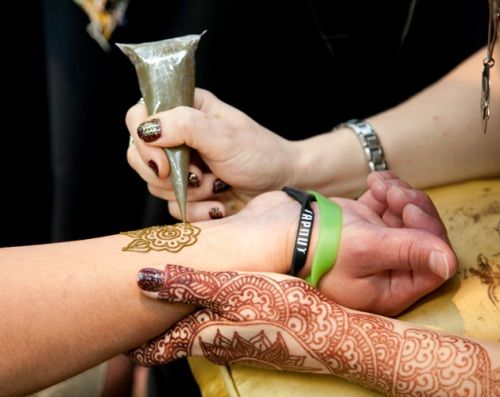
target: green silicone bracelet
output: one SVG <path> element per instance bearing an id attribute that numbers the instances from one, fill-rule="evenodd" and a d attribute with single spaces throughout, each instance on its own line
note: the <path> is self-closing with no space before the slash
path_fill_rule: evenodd
<path id="1" fill-rule="evenodd" d="M 313 191 L 308 191 L 308 193 L 314 196 L 318 204 L 320 215 L 320 225 L 318 239 L 311 268 L 311 275 L 305 279 L 315 287 L 321 278 L 334 266 L 339 248 L 343 221 L 342 220 L 342 210 L 340 206 L 318 193 Z"/>

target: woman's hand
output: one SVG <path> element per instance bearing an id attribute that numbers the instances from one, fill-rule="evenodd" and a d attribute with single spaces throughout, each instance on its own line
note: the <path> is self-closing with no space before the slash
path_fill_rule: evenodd
<path id="1" fill-rule="evenodd" d="M 348 310 L 332 301 L 302 280 L 283 275 L 229 272 L 202 272 L 168 264 L 164 270 L 144 269 L 139 276 L 139 286 L 146 287 L 148 296 L 164 301 L 190 304 L 202 308 L 180 321 L 163 335 L 130 352 L 131 356 L 141 365 L 157 365 L 187 356 L 204 356 L 214 363 L 220 365 L 236 363 L 290 371 L 334 374 L 391 395 L 434 395 L 438 393 L 449 395 L 488 395 L 494 391 L 499 369 L 493 370 L 498 364 L 498 347 L 492 353 L 479 344 L 467 339 L 438 333 L 374 315 Z M 144 282 L 154 273 L 155 284 Z"/>
<path id="2" fill-rule="evenodd" d="M 193 188 L 188 189 L 188 220 L 193 221 L 207 219 L 210 208 L 219 208 L 223 215 L 229 215 L 242 207 L 242 203 L 263 192 L 280 189 L 286 185 L 293 185 L 294 162 L 297 155 L 294 145 L 263 127 L 238 110 L 222 102 L 209 92 L 201 89 L 196 89 L 194 108 L 180 107 L 148 117 L 145 106 L 141 104 L 134 105 L 127 114 L 126 123 L 135 144 L 130 145 L 127 154 L 129 163 L 147 183 L 150 192 L 154 195 L 169 201 L 169 208 L 173 216 L 180 217 L 169 178 L 169 163 L 162 148 L 184 144 L 199 152 L 199 158 L 195 157 L 190 169 L 191 175 L 190 184 Z M 137 128 L 146 120 L 158 119 L 161 127 L 161 134 L 149 135 L 146 142 L 138 135 Z M 220 194 L 230 189 L 227 193 Z"/>

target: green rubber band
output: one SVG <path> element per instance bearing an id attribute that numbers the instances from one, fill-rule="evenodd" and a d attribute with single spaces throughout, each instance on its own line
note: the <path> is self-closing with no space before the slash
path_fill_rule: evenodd
<path id="1" fill-rule="evenodd" d="M 321 278 L 329 271 L 333 268 L 337 255 L 340 242 L 343 221 L 342 210 L 340 206 L 318 193 L 313 191 L 308 191 L 308 193 L 314 196 L 318 204 L 320 215 L 320 225 L 318 239 L 311 268 L 311 275 L 306 278 L 309 283 L 316 287 Z"/>

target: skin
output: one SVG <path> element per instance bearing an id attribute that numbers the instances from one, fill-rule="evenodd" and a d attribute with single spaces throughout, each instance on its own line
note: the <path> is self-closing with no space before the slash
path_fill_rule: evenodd
<path id="1" fill-rule="evenodd" d="M 127 126 L 136 143 L 129 148 L 127 154 L 129 163 L 147 183 L 151 194 L 169 201 L 169 209 L 174 216 L 179 216 L 171 186 L 167 178 L 169 171 L 165 156 L 160 148 L 185 144 L 197 150 L 209 172 L 202 172 L 202 168 L 192 165 L 191 170 L 200 177 L 201 187 L 189 189 L 188 198 L 191 202 L 188 209 L 188 220 L 208 219 L 209 208 L 218 207 L 226 215 L 235 211 L 234 200 L 244 201 L 264 191 L 281 189 L 285 185 L 315 190 L 327 196 L 355 197 L 366 189 L 366 177 L 369 171 L 357 137 L 350 129 L 341 129 L 296 142 L 289 141 L 273 133 L 238 110 L 222 102 L 209 92 L 197 89 L 194 108 L 181 107 L 152 116 L 161 120 L 162 136 L 154 142 L 146 143 L 137 138 L 136 128 L 148 117 L 142 104 L 132 107 L 126 117 Z M 389 168 L 417 188 L 421 188 L 500 174 L 500 158 L 497 151 L 500 146 L 500 115 L 495 104 L 500 103 L 500 69 L 497 65 L 491 71 L 491 93 L 492 111 L 487 134 L 482 134 L 479 108 L 481 71 L 486 49 L 482 49 L 437 82 L 400 105 L 367 119 L 377 131 Z M 212 193 L 212 185 L 217 176 L 232 186 L 231 193 L 223 196 Z M 158 178 L 146 165 L 152 158 L 160 168 Z"/>
<path id="2" fill-rule="evenodd" d="M 123 251 L 134 239 L 126 235 L 116 235 L 95 239 L 55 244 L 1 249 L 0 305 L 0 348 L 6 360 L 0 360 L 0 395 L 25 395 L 60 381 L 143 343 L 160 334 L 192 311 L 195 307 L 179 304 L 166 304 L 148 299 L 141 294 L 134 281 L 141 267 L 157 267 L 169 262 L 201 270 L 234 270 L 285 273 L 289 267 L 298 222 L 299 204 L 282 192 L 270 192 L 256 198 L 243 210 L 232 217 L 194 224 L 201 229 L 197 244 L 183 248 L 176 253 L 152 250 L 146 253 Z M 398 312 L 444 280 L 431 272 L 430 253 L 440 250 L 446 258 L 445 274 L 452 275 L 456 268 L 456 260 L 452 251 L 443 238 L 445 231 L 432 209 L 431 201 L 422 193 L 410 194 L 414 199 L 400 197 L 394 189 L 404 184 L 389 173 L 382 173 L 369 182 L 373 186 L 357 203 L 343 200 L 337 201 L 344 209 L 344 224 L 339 254 L 334 270 L 325 276 L 318 287 L 326 293 L 333 290 L 332 285 L 345 285 L 344 304 L 387 313 Z M 313 205 L 317 220 L 313 226 L 310 253 L 315 251 L 317 228 L 321 215 Z M 412 281 L 404 288 L 387 290 L 387 285 L 397 286 L 405 280 Z M 310 268 L 311 254 L 307 257 L 306 270 Z M 402 227 L 394 227 L 390 222 L 401 223 Z M 366 285 L 372 285 L 374 289 L 370 292 Z M 416 246 L 410 241 L 422 241 Z M 382 219 L 389 215 L 388 224 Z M 350 296 L 357 298 L 349 303 Z M 342 295 L 334 298 L 342 301 Z"/>
<path id="3" fill-rule="evenodd" d="M 130 353 L 141 365 L 154 365 L 168 362 L 182 356 L 204 356 L 214 363 L 221 365 L 236 363 L 290 371 L 334 374 L 392 396 L 416 395 L 421 396 L 449 395 L 500 396 L 500 345 L 476 342 L 469 339 L 440 333 L 394 320 L 347 309 L 332 301 L 303 281 L 280 275 L 230 272 L 202 272 L 167 264 L 164 271 L 157 271 L 157 278 L 162 278 L 155 291 L 145 292 L 151 297 L 168 302 L 194 303 L 202 309 L 182 320 L 173 329 Z"/>

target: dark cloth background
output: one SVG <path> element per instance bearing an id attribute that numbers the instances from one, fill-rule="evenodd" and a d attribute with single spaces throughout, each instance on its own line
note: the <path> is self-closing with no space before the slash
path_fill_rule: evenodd
<path id="1" fill-rule="evenodd" d="M 197 51 L 197 85 L 212 91 L 223 100 L 239 108 L 270 129 L 290 139 L 298 139 L 329 130 L 337 123 L 353 117 L 366 117 L 396 104 L 433 82 L 486 42 L 487 0 L 419 0 L 405 42 L 400 40 L 408 13 L 410 0 L 374 1 L 280 0 L 271 1 L 191 0 L 131 0 L 126 24 L 116 30 L 112 40 L 123 43 L 149 41 L 208 30 Z M 133 66 L 115 47 L 107 54 L 86 33 L 87 17 L 72 0 L 33 0 L 25 2 L 9 2 L 10 12 L 2 17 L 12 19 L 12 24 L 2 23 L 2 55 L 4 70 L 3 137 L 0 157 L 2 226 L 0 246 L 19 245 L 88 238 L 170 221 L 165 203 L 150 197 L 140 178 L 128 167 L 125 156 L 129 136 L 123 121 L 126 111 L 140 96 Z M 177 395 L 170 382 L 170 395 Z M 328 37 L 330 50 L 322 36 Z"/>

